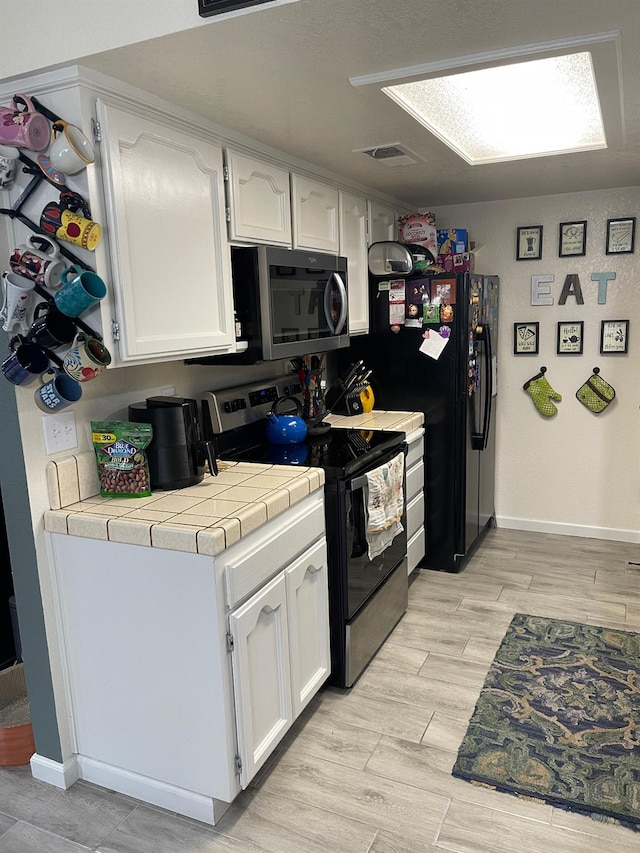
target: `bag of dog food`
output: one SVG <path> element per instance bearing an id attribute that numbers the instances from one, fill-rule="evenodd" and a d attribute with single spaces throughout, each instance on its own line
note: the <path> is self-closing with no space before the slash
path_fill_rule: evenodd
<path id="1" fill-rule="evenodd" d="M 151 495 L 148 463 L 145 451 L 153 436 L 152 424 L 117 421 L 91 422 L 92 440 L 96 455 L 100 485 L 100 495 L 106 497 L 142 497 Z"/>

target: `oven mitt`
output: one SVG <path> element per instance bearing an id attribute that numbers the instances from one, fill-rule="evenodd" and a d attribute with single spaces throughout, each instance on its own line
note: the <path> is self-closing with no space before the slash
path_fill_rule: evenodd
<path id="1" fill-rule="evenodd" d="M 581 387 L 576 393 L 576 398 L 594 413 L 600 413 L 610 404 L 615 397 L 615 389 L 599 376 L 599 368 L 595 367 L 593 370 L 593 374 Z"/>
<path id="2" fill-rule="evenodd" d="M 546 368 L 542 367 L 540 373 L 534 376 L 523 385 L 523 388 L 531 397 L 537 410 L 545 417 L 552 417 L 559 411 L 552 401 L 562 401 L 562 396 L 553 390 L 545 376 Z"/>

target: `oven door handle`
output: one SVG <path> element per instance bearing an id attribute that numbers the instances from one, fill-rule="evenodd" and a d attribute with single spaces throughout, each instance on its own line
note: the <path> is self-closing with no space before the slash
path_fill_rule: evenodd
<path id="1" fill-rule="evenodd" d="M 350 481 L 351 492 L 356 491 L 366 486 L 368 483 L 367 474 Z"/>
<path id="2" fill-rule="evenodd" d="M 330 330 L 333 335 L 339 335 L 342 331 L 346 321 L 347 315 L 347 294 L 346 287 L 340 275 L 333 271 L 328 278 L 324 293 L 324 308 L 326 320 Z M 331 318 L 331 291 L 332 279 L 334 279 L 340 295 L 340 313 L 337 323 L 334 325 Z"/>

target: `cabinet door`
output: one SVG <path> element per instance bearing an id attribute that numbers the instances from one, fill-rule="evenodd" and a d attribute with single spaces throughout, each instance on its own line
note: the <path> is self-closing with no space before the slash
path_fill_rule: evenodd
<path id="1" fill-rule="evenodd" d="M 234 352 L 235 342 L 229 245 L 226 238 L 222 148 L 171 123 L 150 120 L 123 109 L 97 101 L 102 131 L 102 156 L 113 282 L 120 337 L 122 361 L 160 361 L 193 354 Z"/>
<path id="2" fill-rule="evenodd" d="M 291 209 L 289 172 L 285 170 L 227 149 L 226 156 L 229 175 L 227 184 L 230 216 L 229 223 L 229 236 L 231 240 L 257 242 L 291 247 Z"/>
<path id="3" fill-rule="evenodd" d="M 338 215 L 339 203 L 338 190 L 328 185 L 292 174 L 292 200 L 294 248 L 318 250 L 337 254 L 339 250 L 339 219 Z"/>
<path id="4" fill-rule="evenodd" d="M 284 735 L 292 723 L 290 661 L 286 599 L 285 575 L 281 573 L 229 616 L 229 621 L 233 644 L 232 661 L 239 749 L 242 765 L 240 784 L 244 789 Z"/>
<path id="5" fill-rule="evenodd" d="M 395 212 L 394 208 L 387 207 L 375 202 L 369 201 L 368 206 L 369 232 L 369 244 L 380 241 L 393 241 L 397 240 L 397 230 Z"/>
<path id="6" fill-rule="evenodd" d="M 298 716 L 328 677 L 330 670 L 329 624 L 328 601 L 328 575 L 326 545 L 324 538 L 294 562 L 285 570 L 287 593 L 287 608 L 289 628 L 292 682 L 293 712 L 294 719 Z"/>
<path id="7" fill-rule="evenodd" d="M 367 333 L 369 328 L 368 271 L 367 244 L 367 206 L 364 198 L 341 191 L 339 195 L 340 211 L 340 254 L 347 257 L 348 265 L 349 325 L 349 334 Z"/>

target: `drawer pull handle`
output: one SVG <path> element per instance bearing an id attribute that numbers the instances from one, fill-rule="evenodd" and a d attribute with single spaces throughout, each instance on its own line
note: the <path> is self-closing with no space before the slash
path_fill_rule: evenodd
<path id="1" fill-rule="evenodd" d="M 321 568 L 321 566 L 316 566 L 312 564 L 311 564 L 307 567 L 307 571 L 312 574 L 318 572 Z"/>
<path id="2" fill-rule="evenodd" d="M 269 615 L 274 612 L 274 608 L 269 605 L 264 605 L 261 611 L 267 615 Z"/>

